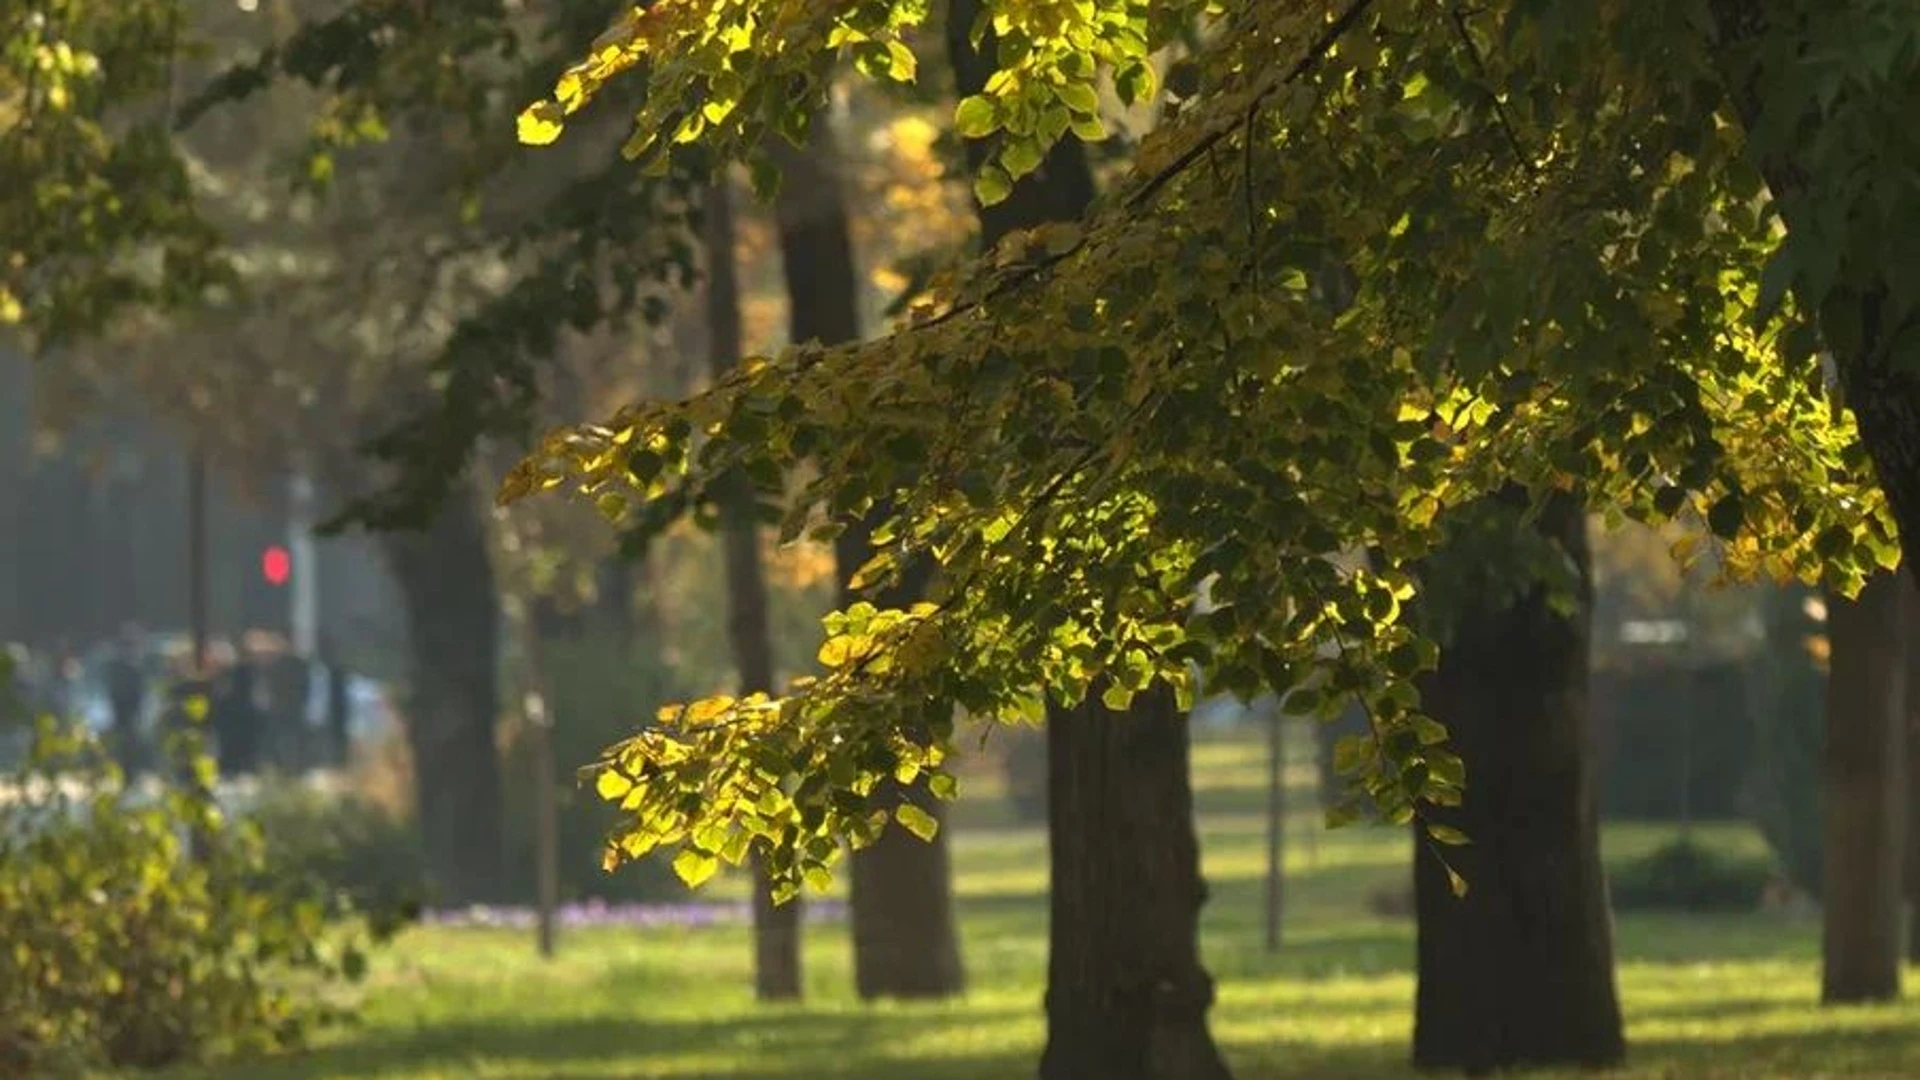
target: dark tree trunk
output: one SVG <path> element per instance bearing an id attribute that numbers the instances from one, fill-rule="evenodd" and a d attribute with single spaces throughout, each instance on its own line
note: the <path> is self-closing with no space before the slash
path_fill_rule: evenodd
<path id="1" fill-rule="evenodd" d="M 955 996 L 964 990 L 965 976 L 956 927 L 945 804 L 931 795 L 924 780 L 906 786 L 886 777 L 875 791 L 874 804 L 890 811 L 910 801 L 942 823 L 932 842 L 924 842 L 898 827 L 888 827 L 872 845 L 853 854 L 850 910 L 857 992 L 865 999 L 884 997 L 923 999 Z M 851 604 L 856 597 L 843 583 L 865 561 L 869 548 L 863 528 L 852 528 L 835 542 L 841 573 L 840 605 Z M 925 593 L 926 574 L 912 573 L 879 601 L 891 607 L 908 603 Z"/>
<path id="2" fill-rule="evenodd" d="M 888 828 L 875 844 L 852 853 L 850 883 L 850 914 L 856 990 L 862 998 L 936 998 L 959 994 L 965 986 L 954 916 L 948 836 L 944 828 L 926 843 L 897 828 Z M 783 181 L 775 206 L 790 307 L 790 338 L 796 343 L 838 344 L 859 338 L 859 286 L 844 196 L 831 129 L 824 115 L 813 123 L 811 144 L 802 151 L 781 144 Z M 844 585 L 872 554 L 865 528 L 855 527 L 843 534 L 835 545 L 842 607 L 857 599 Z M 924 780 L 904 787 L 889 778 L 875 791 L 874 804 L 890 811 L 907 799 L 944 821 L 944 806 L 927 791 Z M 906 583 L 880 600 L 889 606 L 910 603 L 922 594 L 921 581 Z"/>
<path id="3" fill-rule="evenodd" d="M 1857 600 L 1827 596 L 1830 657 L 1824 761 L 1825 857 L 1823 880 L 1823 1002 L 1838 1003 L 1892 999 L 1899 994 L 1905 763 L 1906 581 L 1904 575 L 1882 575 L 1871 580 Z"/>
<path id="4" fill-rule="evenodd" d="M 1225 1080 L 1230 1074 L 1214 1045 L 1206 1022 L 1214 987 L 1198 956 L 1198 917 L 1206 892 L 1200 873 L 1188 771 L 1188 723 L 1164 685 L 1140 696 L 1126 712 L 1113 713 L 1093 694 L 1077 708 L 1053 710 L 1048 720 L 1050 832 L 1053 874 L 1047 1011 L 1048 1037 L 1040 1068 L 1042 1080 Z"/>
<path id="5" fill-rule="evenodd" d="M 498 709 L 497 673 L 499 606 L 485 523 L 469 489 L 460 485 L 425 530 L 382 533 L 382 541 L 406 609 L 410 631 L 412 691 L 406 728 L 411 751 L 419 821 L 431 876 L 440 903 L 453 905 L 498 900 L 504 879 L 501 778 L 495 731 Z"/>
<path id="6" fill-rule="evenodd" d="M 1591 575 L 1583 512 L 1572 500 L 1558 500 L 1543 515 L 1537 527 L 1572 557 L 1580 572 L 1579 611 L 1571 618 L 1553 613 L 1541 588 L 1504 610 L 1456 613 L 1439 668 L 1423 684 L 1423 705 L 1448 728 L 1467 769 L 1463 806 L 1434 812 L 1435 819 L 1466 831 L 1471 845 L 1439 849 L 1470 885 L 1465 898 L 1455 898 L 1445 869 L 1432 847 L 1417 837 L 1415 861 L 1418 975 L 1413 1059 L 1419 1068 L 1461 1070 L 1477 1075 L 1517 1066 L 1609 1066 L 1623 1060 L 1625 1047 L 1614 981 L 1611 934 L 1585 733 Z"/>
<path id="7" fill-rule="evenodd" d="M 774 690 L 774 664 L 768 614 L 768 595 L 761 558 L 759 530 L 754 511 L 754 493 L 743 475 L 727 479 L 721 510 L 729 637 L 735 656 L 742 694 Z M 726 373 L 742 353 L 739 285 L 735 261 L 735 235 L 730 194 L 723 180 L 708 188 L 704 206 L 704 238 L 707 255 L 707 306 L 709 371 L 717 379 Z M 774 904 L 757 859 L 754 863 L 755 992 L 761 1001 L 797 1000 L 803 994 L 800 949 L 801 902 L 797 897 L 785 904 Z"/>
<path id="8" fill-rule="evenodd" d="M 1216 1048 L 1207 1023 L 1213 983 L 1198 959 L 1198 918 L 1206 891 L 1200 873 L 1189 776 L 1187 718 L 1176 709 L 1170 691 L 1162 687 L 1119 714 L 1105 709 L 1096 693 L 1076 709 L 1049 708 L 1047 741 L 1049 832 L 1052 871 L 1047 1041 L 1040 1068 L 1042 1080 L 1227 1080 L 1230 1073 Z M 1010 231 L 1082 216 L 1095 194 L 1084 147 L 1070 136 L 1056 145 L 1036 172 L 1018 182 L 1007 201 L 979 210 L 982 250 L 991 249 Z M 952 0 L 948 11 L 947 50 L 961 97 L 980 92 L 994 69 L 994 44 L 990 32 L 976 51 L 968 35 L 980 9 L 977 0 Z M 977 172 L 986 154 L 981 142 L 967 142 L 969 167 Z"/>
<path id="9" fill-rule="evenodd" d="M 1904 842 L 1905 856 L 1903 875 L 1907 914 L 1906 956 L 1909 963 L 1920 963 L 1920 782 L 1916 782 L 1915 775 L 1920 769 L 1920 591 L 1915 590 L 1915 579 L 1909 571 L 1905 615 L 1906 682 L 1905 707 L 1905 792 L 1906 814 Z"/>

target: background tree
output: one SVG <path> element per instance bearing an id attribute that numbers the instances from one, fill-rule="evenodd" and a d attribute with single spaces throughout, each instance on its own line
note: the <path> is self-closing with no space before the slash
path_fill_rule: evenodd
<path id="1" fill-rule="evenodd" d="M 1827 604 L 1831 656 L 1827 692 L 1824 774 L 1823 1001 L 1830 1003 L 1888 999 L 1899 994 L 1903 837 L 1906 814 L 1906 611 L 1910 585 L 1905 575 L 1887 574 L 1876 578 L 1853 600 L 1830 594 Z"/>
<path id="2" fill-rule="evenodd" d="M 900 830 L 890 830 L 852 855 L 849 881 L 855 987 L 861 997 L 937 998 L 961 993 L 965 981 L 953 908 L 950 855 L 946 838 L 938 833 L 924 842 Z M 842 344 L 858 340 L 860 284 L 833 129 L 826 115 L 811 120 L 805 147 L 781 149 L 782 181 L 774 202 L 790 315 L 789 339 L 795 343 Z M 870 530 L 857 523 L 834 539 L 841 608 L 861 599 L 855 577 L 871 556 Z M 890 815 L 909 802 L 938 822 L 945 813 L 920 776 L 905 783 L 885 775 L 871 797 L 874 807 Z M 923 591 L 924 580 L 909 579 L 880 600 L 887 606 L 899 606 Z"/>

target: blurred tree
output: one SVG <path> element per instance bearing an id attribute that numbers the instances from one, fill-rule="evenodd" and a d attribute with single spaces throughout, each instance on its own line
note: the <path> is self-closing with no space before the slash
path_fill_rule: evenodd
<path id="1" fill-rule="evenodd" d="M 949 846 L 942 832 L 923 842 L 900 829 L 890 829 L 851 857 L 850 912 L 856 992 L 863 998 L 939 998 L 961 993 L 964 974 L 954 916 Z M 789 305 L 790 341 L 839 345 L 859 339 L 859 285 L 837 145 L 828 115 L 812 119 L 805 147 L 781 149 L 782 182 L 773 202 Z M 840 607 L 850 606 L 864 595 L 852 582 L 873 553 L 865 523 L 849 527 L 834 540 Z M 926 776 L 905 781 L 882 775 L 869 799 L 874 807 L 892 816 L 902 804 L 911 803 L 938 822 L 945 811 L 928 789 Z M 900 585 L 877 598 L 886 606 L 903 606 L 924 593 L 924 574 L 909 574 Z"/>
<path id="2" fill-rule="evenodd" d="M 76 1 L 55 5 L 12 4 L 0 17 L 0 192 L 0 303 L 0 326 L 18 326 L 42 349 L 95 331 L 123 311 L 146 306 L 169 307 L 198 300 L 202 290 L 224 278 L 214 232 L 195 209 L 188 174 L 168 139 L 178 56 L 193 41 L 188 8 L 178 0 Z"/>
<path id="3" fill-rule="evenodd" d="M 1825 795 L 1822 1001 L 1831 1004 L 1897 998 L 1900 980 L 1903 831 L 1906 820 L 1906 681 L 1908 640 L 1905 631 L 1911 586 L 1905 574 L 1883 574 L 1873 579 L 1855 600 L 1829 594 L 1826 605 L 1831 657 L 1827 687 L 1823 790 Z"/>
<path id="4" fill-rule="evenodd" d="M 727 584 L 728 627 L 742 695 L 769 694 L 775 689 L 774 659 L 768 626 L 767 588 L 761 559 L 758 506 L 755 492 L 743 474 L 724 479 L 718 497 Z M 705 252 L 709 374 L 721 380 L 741 354 L 740 288 L 736 266 L 736 237 L 730 192 L 724 174 L 709 187 L 701 205 Z M 761 1001 L 796 1000 L 802 995 L 800 902 L 797 896 L 778 903 L 756 865 L 753 893 L 755 989 Z"/>

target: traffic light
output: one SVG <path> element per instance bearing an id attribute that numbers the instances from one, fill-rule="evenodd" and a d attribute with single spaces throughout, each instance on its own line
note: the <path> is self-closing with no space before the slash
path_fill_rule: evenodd
<path id="1" fill-rule="evenodd" d="M 286 584 L 291 577 L 292 563 L 291 555 L 286 547 L 277 544 L 268 546 L 262 553 L 260 565 L 263 578 L 270 585 L 278 587 Z"/>

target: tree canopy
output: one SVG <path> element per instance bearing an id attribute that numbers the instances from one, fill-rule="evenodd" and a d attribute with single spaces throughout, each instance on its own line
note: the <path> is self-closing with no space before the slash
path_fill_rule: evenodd
<path id="1" fill-rule="evenodd" d="M 1765 4 L 1774 18 L 1743 38 L 1712 5 L 1506 2 L 1463 9 L 1421 2 L 1109 4 L 1014 0 L 986 4 L 971 34 L 996 37 L 1001 70 L 954 111 L 956 130 L 992 146 L 975 195 L 991 204 L 1059 138 L 1097 138 L 1114 103 L 1157 103 L 1162 122 L 1131 149 L 1131 170 L 1082 223 L 1019 234 L 920 301 L 895 333 L 858 346 L 755 357 L 722 385 L 683 401 L 645 402 L 553 436 L 505 484 L 503 499 L 563 487 L 626 525 L 710 502 L 721 479 L 743 471 L 789 502 L 786 535 L 827 535 L 879 504 L 892 510 L 862 584 L 880 587 L 913 555 L 930 552 L 944 569 L 937 593 L 905 611 L 858 604 L 829 618 L 822 672 L 777 700 L 713 698 L 670 709 L 598 766 L 598 792 L 633 813 L 609 860 L 676 843 L 689 881 L 764 841 L 788 883 L 825 874 L 844 834 L 861 844 L 887 824 L 862 809 L 875 776 L 939 769 L 950 701 L 983 718 L 1037 717 L 1043 693 L 1072 702 L 1097 684 L 1116 707 L 1151 684 L 1287 694 L 1296 712 L 1364 702 L 1372 734 L 1339 750 L 1364 810 L 1398 821 L 1458 799 L 1464 777 L 1441 726 L 1422 716 L 1411 677 L 1434 663 L 1437 633 L 1406 615 L 1423 561 L 1501 491 L 1570 492 L 1614 516 L 1704 519 L 1733 572 L 1822 579 L 1844 590 L 1900 560 L 1895 528 L 1852 427 L 1814 357 L 1837 329 L 1811 318 L 1840 287 L 1904 256 L 1911 153 L 1880 151 L 1912 93 L 1919 20 L 1911 3 Z M 767 187 L 769 137 L 801 138 L 843 58 L 872 78 L 915 79 L 929 10 L 924 3 L 801 4 L 688 0 L 628 10 L 519 122 L 523 142 L 553 142 L 571 115 L 623 77 L 645 85 L 628 152 L 657 169 L 699 154 L 746 160 Z M 1818 211 L 1789 234 L 1765 166 L 1806 138 L 1796 157 Z"/>

